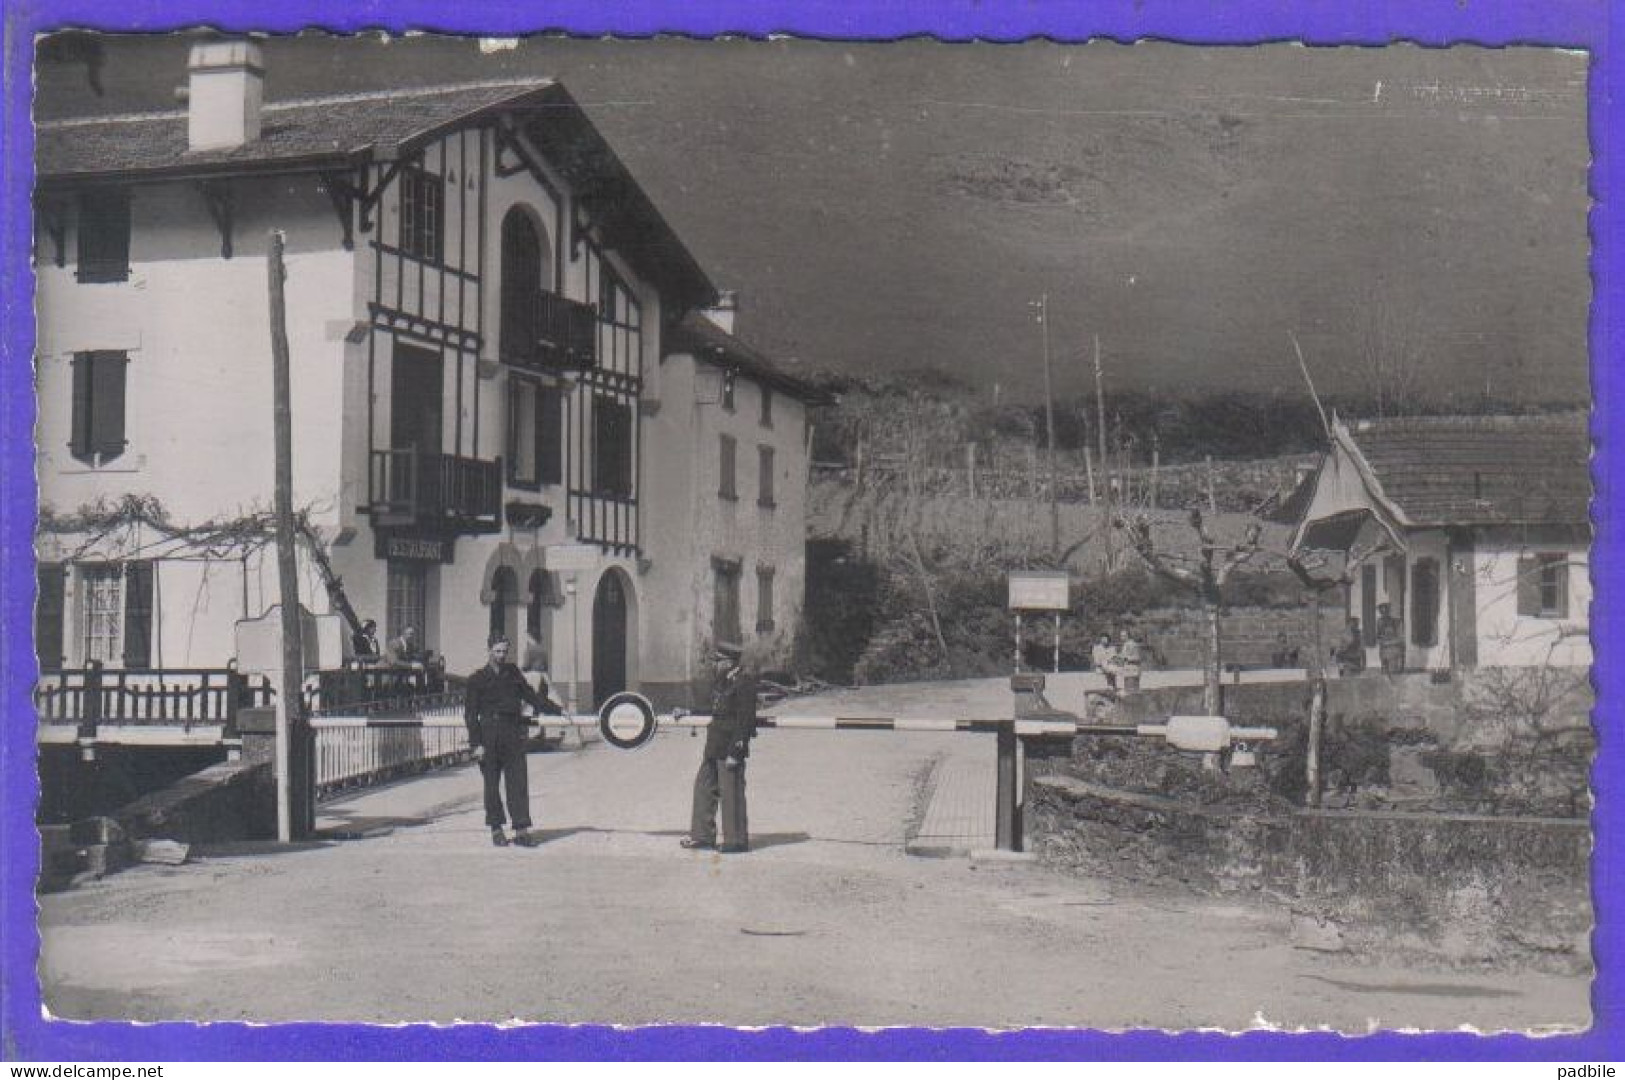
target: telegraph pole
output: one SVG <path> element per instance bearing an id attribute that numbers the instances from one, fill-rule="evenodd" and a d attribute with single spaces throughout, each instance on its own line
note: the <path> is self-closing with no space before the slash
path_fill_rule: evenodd
<path id="1" fill-rule="evenodd" d="M 1093 338 L 1094 350 L 1094 370 L 1097 404 L 1097 423 L 1100 460 L 1102 465 L 1102 488 L 1104 495 L 1104 518 L 1100 526 L 1104 540 L 1105 570 L 1109 575 L 1113 568 L 1113 551 L 1112 538 L 1114 501 L 1111 480 L 1111 472 L 1107 449 L 1106 418 L 1105 399 L 1103 385 L 1103 372 L 1099 337 L 1096 333 Z"/>
<path id="2" fill-rule="evenodd" d="M 1047 312 L 1047 292 L 1031 305 L 1036 309 L 1038 321 L 1041 327 L 1046 417 L 1047 451 L 1049 482 L 1051 537 L 1051 553 L 1060 553 L 1060 539 L 1058 513 L 1058 480 L 1056 460 L 1054 410 L 1049 331 Z"/>
<path id="3" fill-rule="evenodd" d="M 274 507 L 282 644 L 282 663 L 276 698 L 276 768 L 278 841 L 308 838 L 314 827 L 314 797 L 310 738 L 302 707 L 303 661 L 292 495 L 292 433 L 290 365 L 284 297 L 284 235 L 274 230 L 269 238 L 268 277 L 272 353 L 274 422 Z"/>

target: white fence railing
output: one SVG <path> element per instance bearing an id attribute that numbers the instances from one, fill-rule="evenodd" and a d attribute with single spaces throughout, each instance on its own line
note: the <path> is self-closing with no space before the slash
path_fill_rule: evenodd
<path id="1" fill-rule="evenodd" d="M 407 717 L 349 716 L 313 718 L 318 794 L 326 797 L 340 790 L 460 761 L 467 756 L 467 737 L 460 706 L 442 705 Z"/>

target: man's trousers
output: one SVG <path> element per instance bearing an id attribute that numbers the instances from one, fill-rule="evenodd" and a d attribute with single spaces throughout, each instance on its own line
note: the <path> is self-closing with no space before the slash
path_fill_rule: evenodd
<path id="1" fill-rule="evenodd" d="M 746 764 L 742 761 L 730 767 L 723 759 L 703 758 L 694 781 L 692 821 L 689 835 L 693 840 L 715 844 L 717 837 L 716 815 L 720 801 L 723 843 L 727 846 L 748 846 L 749 840 L 746 801 Z"/>
<path id="2" fill-rule="evenodd" d="M 528 786 L 528 767 L 526 755 L 527 726 L 521 719 L 490 719 L 483 724 L 482 737 L 484 756 L 480 764 L 483 777 L 486 824 L 493 829 L 505 824 L 502 789 L 506 790 L 507 813 L 515 829 L 528 829 L 531 825 Z"/>

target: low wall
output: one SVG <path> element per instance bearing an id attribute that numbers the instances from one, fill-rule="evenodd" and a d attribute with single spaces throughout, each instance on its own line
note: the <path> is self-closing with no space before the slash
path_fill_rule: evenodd
<path id="1" fill-rule="evenodd" d="M 1502 668 L 1456 673 L 1442 679 L 1424 672 L 1391 676 L 1375 673 L 1327 680 L 1327 725 L 1322 740 L 1321 767 L 1325 805 L 1334 808 L 1395 808 L 1583 818 L 1590 810 L 1589 774 L 1595 741 L 1589 717 L 1595 698 L 1584 671 L 1554 668 Z M 1293 804 L 1303 803 L 1310 686 L 1306 680 L 1293 682 L 1225 684 L 1223 711 L 1234 723 L 1275 726 L 1281 737 L 1261 750 L 1260 761 L 1271 792 Z M 1163 687 L 1127 694 L 1103 718 L 1142 723 L 1203 711 L 1201 687 Z M 1073 747 L 1080 763 L 1089 761 L 1095 739 L 1081 739 Z M 1112 781 L 1108 776 L 1086 775 L 1085 779 Z"/>
<path id="2" fill-rule="evenodd" d="M 270 763 L 243 761 L 213 765 L 122 807 L 113 817 L 131 839 L 169 839 L 193 844 L 249 839 L 276 839 L 275 782 Z"/>
<path id="3" fill-rule="evenodd" d="M 1027 810 L 1030 849 L 1052 864 L 1080 871 L 1146 881 L 1176 881 L 1204 891 L 1265 893 L 1288 903 L 1294 911 L 1293 943 L 1312 950 L 1425 955 L 1450 963 L 1515 963 L 1568 972 L 1589 971 L 1592 916 L 1588 890 L 1591 839 L 1588 821 L 1360 811 L 1292 811 L 1269 813 L 1118 790 L 1055 773 L 1034 777 Z"/>
<path id="4" fill-rule="evenodd" d="M 1309 665 L 1316 649 L 1313 615 L 1307 606 L 1282 608 L 1234 608 L 1220 614 L 1220 630 L 1225 663 L 1252 667 L 1277 666 L 1277 655 L 1284 649 L 1296 652 L 1298 663 L 1289 666 Z M 1126 621 L 1151 647 L 1161 666 L 1169 668 L 1202 668 L 1207 654 L 1208 617 L 1199 608 L 1184 607 L 1146 611 Z M 1320 648 L 1327 651 L 1339 640 L 1345 625 L 1345 615 L 1339 605 L 1324 605 L 1320 614 Z"/>

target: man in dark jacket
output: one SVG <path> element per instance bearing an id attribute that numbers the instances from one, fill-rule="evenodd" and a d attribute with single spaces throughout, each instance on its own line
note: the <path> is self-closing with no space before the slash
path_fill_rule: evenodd
<path id="1" fill-rule="evenodd" d="M 683 847 L 693 849 L 716 849 L 725 853 L 742 853 L 749 850 L 745 773 L 750 741 L 756 730 L 756 685 L 741 666 L 741 648 L 731 643 L 719 642 L 713 649 L 712 715 L 701 762 L 694 783 L 690 834 L 681 841 Z M 716 818 L 719 800 L 721 808 L 723 844 L 718 848 Z"/>
<path id="2" fill-rule="evenodd" d="M 470 746 L 483 774 L 485 811 L 493 845 L 507 846 L 502 790 L 506 790 L 507 813 L 515 829 L 515 842 L 527 848 L 541 843 L 531 832 L 526 751 L 527 726 L 520 704 L 529 704 L 535 712 L 559 713 L 559 707 L 530 687 L 517 667 L 508 661 L 510 642 L 499 636 L 490 643 L 488 663 L 470 676 L 466 684 L 465 719 Z"/>

